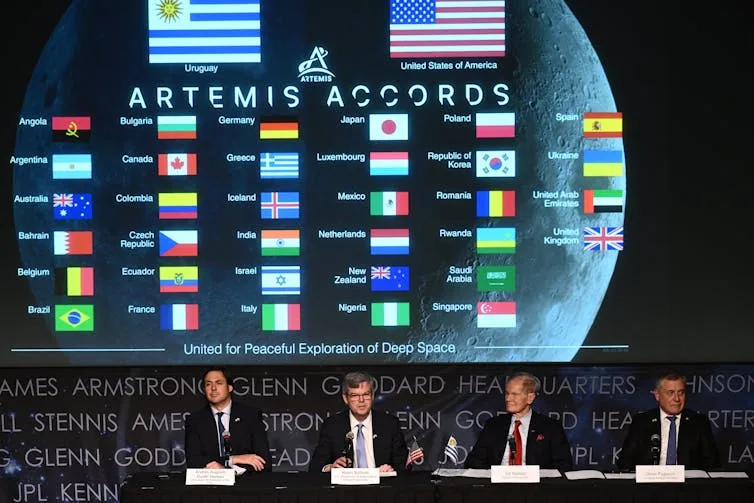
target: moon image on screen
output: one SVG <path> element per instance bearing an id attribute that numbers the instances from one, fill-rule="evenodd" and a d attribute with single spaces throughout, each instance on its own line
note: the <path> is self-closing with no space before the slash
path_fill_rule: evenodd
<path id="1" fill-rule="evenodd" d="M 329 354 L 316 358 L 303 355 L 209 354 L 206 359 L 236 363 L 325 363 L 570 361 L 585 341 L 612 278 L 618 251 L 584 251 L 581 234 L 585 226 L 622 227 L 625 213 L 583 214 L 584 189 L 621 189 L 626 196 L 625 159 L 623 177 L 583 177 L 584 149 L 623 151 L 623 138 L 583 138 L 582 113 L 618 111 L 601 61 L 580 24 L 563 0 L 505 3 L 505 57 L 459 58 L 465 61 L 495 61 L 494 70 L 407 71 L 387 48 L 389 0 L 332 18 L 307 5 L 292 13 L 271 1 L 261 0 L 262 62 L 207 65 L 199 69 L 180 64 L 150 64 L 147 55 L 147 1 L 103 5 L 74 0 L 52 34 L 29 81 L 21 117 L 92 116 L 90 144 L 52 143 L 49 127 L 18 128 L 15 155 L 46 157 L 47 162 L 14 167 L 14 190 L 16 195 L 46 195 L 46 204 L 14 204 L 16 230 L 50 234 L 46 239 L 18 239 L 23 266 L 47 270 L 70 266 L 95 267 L 94 298 L 56 296 L 53 278 L 30 278 L 28 284 L 39 305 L 52 306 L 48 324 L 60 347 L 119 349 L 123 352 L 77 351 L 68 355 L 72 363 L 194 363 L 200 360 L 185 353 L 185 345 L 236 346 L 344 340 L 365 345 L 388 343 L 413 346 L 411 354 Z M 301 192 L 301 255 L 301 293 L 279 301 L 301 306 L 301 331 L 283 334 L 261 330 L 261 305 L 280 299 L 260 294 L 260 267 L 272 263 L 259 256 L 259 229 L 284 229 L 291 222 L 259 220 L 260 192 L 273 190 Z M 426 159 L 428 151 L 470 152 L 490 147 L 515 150 L 516 179 L 475 179 L 473 169 L 462 173 Z M 434 200 L 435 191 L 470 192 L 486 189 L 516 189 L 516 216 L 508 223 L 475 217 L 472 206 Z M 515 254 L 478 255 L 474 239 L 438 242 L 438 229 L 475 229 L 496 226 L 516 226 Z M 473 138 L 473 124 L 447 124 L 443 115 L 515 112 L 515 139 L 483 144 Z M 480 292 L 473 285 L 448 283 L 449 268 L 515 265 L 515 291 Z M 260 152 L 294 149 L 301 154 L 301 179 L 272 187 L 258 177 Z M 369 151 L 377 148 L 412 152 L 412 172 L 407 181 L 369 179 Z M 369 212 L 369 190 L 399 190 L 411 189 L 411 221 L 377 221 Z M 411 256 L 376 258 L 369 253 L 369 228 L 400 226 L 411 228 Z M 199 295 L 169 297 L 158 291 L 160 265 L 199 266 Z M 199 257 L 170 261 L 157 254 L 159 230 L 199 229 Z M 198 192 L 198 217 L 189 223 L 159 220 L 156 194 L 168 191 Z M 369 144 L 369 114 L 407 113 L 410 137 L 406 143 Z M 369 265 L 411 265 L 410 291 L 379 296 L 369 288 Z M 166 144 L 155 136 L 157 115 L 196 115 L 198 140 Z M 199 302 L 199 330 L 181 332 L 160 330 L 162 304 Z M 91 220 L 53 221 L 52 196 L 59 193 L 92 193 Z M 50 175 L 53 154 L 91 152 L 91 180 L 58 180 Z M 368 309 L 375 300 L 411 302 L 410 326 L 371 327 Z M 55 230 L 92 230 L 93 254 L 79 257 L 53 255 L 52 236 Z M 56 331 L 55 305 L 94 304 L 93 332 Z M 478 328 L 476 308 L 479 301 L 515 301 L 515 327 Z M 158 177 L 157 153 L 198 151 L 198 176 Z M 264 143 L 259 136 L 258 122 L 292 116 L 300 120 L 298 143 Z M 310 84 L 298 77 L 298 67 L 320 46 L 331 82 Z M 317 161 L 318 153 L 363 153 L 368 161 L 326 165 Z M 234 87 L 257 87 L 255 108 L 232 108 Z M 469 82 L 485 90 L 485 101 L 476 109 L 460 99 Z M 325 230 L 365 231 L 366 240 L 324 241 Z M 335 286 L 331 278 L 364 267 L 365 281 L 346 287 Z M 342 110 L 326 104 L 329 86 L 338 85 L 347 103 Z M 437 89 L 444 85 L 456 88 L 456 109 L 439 102 Z M 337 201 L 337 193 L 366 193 L 366 208 Z M 429 90 L 430 100 L 418 107 L 406 91 L 416 84 Z M 507 85 L 508 103 L 496 104 L 490 90 L 497 82 Z M 222 124 L 219 117 L 254 117 L 252 127 Z M 254 164 L 237 165 L 225 160 L 232 154 L 256 155 Z M 395 107 L 378 90 L 388 84 L 398 88 Z M 359 85 L 369 89 L 370 105 L 356 106 Z M 363 116 L 365 124 L 339 125 L 340 116 Z M 287 87 L 298 87 L 296 108 L 284 97 Z M 446 348 L 443 352 L 417 352 L 420 345 Z M 576 206 L 547 205 L 544 201 L 578 201 Z M 137 87 L 148 108 L 133 105 Z M 149 116 L 155 123 L 130 123 Z M 415 204 L 432 199 L 433 209 Z M 238 193 L 254 201 L 239 204 Z M 358 24 L 348 17 L 367 14 Z"/>

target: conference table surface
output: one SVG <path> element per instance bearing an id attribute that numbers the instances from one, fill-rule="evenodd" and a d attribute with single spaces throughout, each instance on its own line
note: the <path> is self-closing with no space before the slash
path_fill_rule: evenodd
<path id="1" fill-rule="evenodd" d="M 185 473 L 163 473 L 143 472 L 130 475 L 121 486 L 120 503 L 365 503 L 513 503 L 586 503 L 595 502 L 620 503 L 754 503 L 754 482 L 750 479 L 690 479 L 683 483 L 668 484 L 638 484 L 632 480 L 568 480 L 564 478 L 547 478 L 536 484 L 492 484 L 489 480 L 461 477 L 434 477 L 425 470 L 381 479 L 380 485 L 362 486 L 334 486 L 330 484 L 330 474 L 290 473 L 280 472 L 247 474 L 237 478 L 235 486 L 185 486 Z"/>

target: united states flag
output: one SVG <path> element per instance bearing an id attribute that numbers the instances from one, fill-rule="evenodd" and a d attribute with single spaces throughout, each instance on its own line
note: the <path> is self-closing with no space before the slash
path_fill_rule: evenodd
<path id="1" fill-rule="evenodd" d="M 390 58 L 459 57 L 505 57 L 505 0 L 391 0 L 390 9 Z"/>
<path id="2" fill-rule="evenodd" d="M 424 458 L 423 449 L 419 446 L 417 441 L 415 437 L 414 437 L 408 448 L 409 451 L 408 456 L 406 463 L 406 468 L 411 464 L 423 459 Z"/>
<path id="3" fill-rule="evenodd" d="M 624 245 L 623 226 L 617 227 L 584 227 L 583 240 L 584 250 L 595 251 L 603 251 L 608 250 L 619 251 L 623 250 Z"/>

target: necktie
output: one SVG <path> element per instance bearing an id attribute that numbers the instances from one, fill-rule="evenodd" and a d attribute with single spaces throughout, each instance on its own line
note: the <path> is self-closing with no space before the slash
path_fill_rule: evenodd
<path id="1" fill-rule="evenodd" d="M 360 468 L 367 468 L 368 466 L 366 453 L 365 442 L 363 431 L 363 423 L 358 423 L 358 430 L 356 438 L 356 445 L 357 467 Z"/>
<path id="2" fill-rule="evenodd" d="M 219 453 L 222 458 L 224 456 L 224 452 L 223 437 L 224 427 L 222 421 L 223 412 L 216 412 L 217 419 L 218 439 Z"/>
<path id="3" fill-rule="evenodd" d="M 522 451 L 523 449 L 522 444 L 522 440 L 519 428 L 521 424 L 521 420 L 516 420 L 514 428 L 514 438 L 516 446 L 516 451 L 513 464 L 516 465 L 522 465 Z"/>
<path id="4" fill-rule="evenodd" d="M 677 438 L 676 422 L 677 416 L 667 416 L 667 418 L 670 422 L 669 432 L 667 446 L 666 465 L 677 465 L 677 457 L 676 436 Z"/>

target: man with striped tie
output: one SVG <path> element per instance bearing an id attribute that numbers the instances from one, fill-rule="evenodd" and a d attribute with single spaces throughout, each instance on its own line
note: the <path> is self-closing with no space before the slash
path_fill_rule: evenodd
<path id="1" fill-rule="evenodd" d="M 347 409 L 328 418 L 322 425 L 318 442 L 313 453 L 309 468 L 309 472 L 328 472 L 333 468 L 355 467 L 360 468 L 378 468 L 382 472 L 403 471 L 412 465 L 407 463 L 408 449 L 397 418 L 387 413 L 373 409 L 375 378 L 364 372 L 351 372 L 346 374 L 341 384 L 341 395 Z"/>

